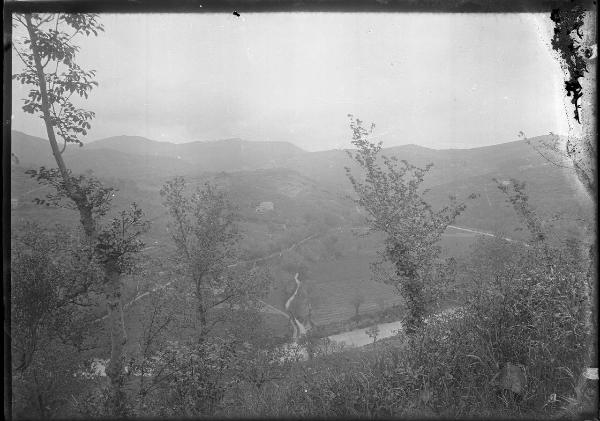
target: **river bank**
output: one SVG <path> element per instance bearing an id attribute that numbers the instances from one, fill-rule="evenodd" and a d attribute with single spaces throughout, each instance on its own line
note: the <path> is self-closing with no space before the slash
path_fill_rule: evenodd
<path id="1" fill-rule="evenodd" d="M 367 333 L 371 328 L 378 326 L 377 340 L 391 337 L 403 331 L 403 324 L 401 320 L 392 322 L 375 324 L 367 327 L 353 330 L 329 336 L 327 338 L 332 341 L 341 344 L 347 347 L 361 347 L 370 344 L 374 342 L 374 338 Z M 425 319 L 426 324 L 427 323 L 433 320 L 442 321 L 456 313 L 461 307 L 450 307 Z"/>

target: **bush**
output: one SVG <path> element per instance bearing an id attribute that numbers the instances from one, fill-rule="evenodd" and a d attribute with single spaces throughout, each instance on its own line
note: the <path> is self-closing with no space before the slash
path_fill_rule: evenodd
<path id="1" fill-rule="evenodd" d="M 453 313 L 430 319 L 419 333 L 410 337 L 403 346 L 397 347 L 383 341 L 370 352 L 351 350 L 321 357 L 295 365 L 283 381 L 265 387 L 252 397 L 251 412 L 243 412 L 255 416 L 274 416 L 383 417 L 521 417 L 543 417 L 561 415 L 575 394 L 575 382 L 584 365 L 590 332 L 585 322 L 587 307 L 584 295 L 586 282 L 585 261 L 574 256 L 568 248 L 556 249 L 540 246 L 521 250 L 512 261 L 507 261 L 505 270 L 493 277 L 482 281 L 479 289 L 472 290 L 465 305 Z M 526 379 L 522 393 L 503 391 L 498 375 L 502 367 L 523 367 Z"/>
<path id="2" fill-rule="evenodd" d="M 569 250 L 558 250 L 539 245 L 518 255 L 518 261 L 506 262 L 510 269 L 482 284 L 480 289 L 473 292 L 466 306 L 449 321 L 429 324 L 410 348 L 407 356 L 414 367 L 425 367 L 425 380 L 432 388 L 432 407 L 445 415 L 457 416 L 490 414 L 495 411 L 508 411 L 512 414 L 525 413 L 542 415 L 556 410 L 559 405 L 548 405 L 550 397 L 555 396 L 565 405 L 574 393 L 575 383 L 586 361 L 586 346 L 591 335 L 585 321 L 587 308 L 585 293 L 586 274 L 583 259 L 574 259 Z M 492 384 L 493 376 L 507 363 L 522 365 L 525 369 L 527 384 L 520 402 L 498 395 L 498 391 Z"/>
<path id="3" fill-rule="evenodd" d="M 73 405 L 79 395 L 86 387 L 86 381 L 79 375 L 82 366 L 89 362 L 90 356 L 88 350 L 96 347 L 98 325 L 93 323 L 96 308 L 94 298 L 100 291 L 97 267 L 88 261 L 85 248 L 69 235 L 67 228 L 58 226 L 54 231 L 49 231 L 36 224 L 27 223 L 14 231 L 11 246 L 11 360 L 13 417 L 26 419 L 39 418 L 44 419 L 73 414 Z"/>

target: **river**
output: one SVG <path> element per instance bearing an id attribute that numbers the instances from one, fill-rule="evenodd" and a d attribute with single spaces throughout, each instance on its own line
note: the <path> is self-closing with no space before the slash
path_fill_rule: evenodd
<path id="1" fill-rule="evenodd" d="M 296 284 L 296 288 L 285 304 L 286 313 L 281 312 L 282 315 L 286 315 L 289 319 L 292 325 L 293 331 L 292 341 L 283 345 L 280 349 L 284 351 L 284 354 L 290 356 L 294 355 L 303 360 L 308 359 L 308 354 L 305 348 L 298 345 L 298 339 L 307 333 L 307 328 L 300 322 L 295 317 L 289 310 L 301 287 L 302 283 L 299 279 L 299 275 L 297 272 L 294 277 Z M 328 339 L 345 347 L 361 347 L 369 344 L 373 342 L 373 338 L 365 332 L 375 325 L 327 336 Z M 386 323 L 376 324 L 380 328 L 376 339 L 382 339 L 391 337 L 402 331 L 403 327 L 402 321 L 395 321 Z M 100 376 L 105 376 L 105 368 L 109 360 L 94 359 L 92 366 L 91 372 L 81 373 L 84 375 L 89 375 L 93 373 Z M 453 307 L 436 314 L 432 317 L 425 319 L 426 323 L 435 320 L 441 321 L 456 313 L 461 307 Z"/>
<path id="2" fill-rule="evenodd" d="M 375 325 L 366 327 L 329 336 L 328 337 L 330 340 L 341 344 L 342 343 L 348 347 L 359 347 L 364 346 L 373 342 L 373 338 L 368 335 L 366 331 Z M 377 339 L 387 338 L 395 335 L 403 329 L 402 321 L 396 321 L 392 322 L 377 324 L 379 328 Z M 457 311 L 459 307 L 454 307 L 443 311 L 433 316 L 433 320 L 443 320 Z M 424 321 L 429 322 L 431 318 L 428 318 Z"/>

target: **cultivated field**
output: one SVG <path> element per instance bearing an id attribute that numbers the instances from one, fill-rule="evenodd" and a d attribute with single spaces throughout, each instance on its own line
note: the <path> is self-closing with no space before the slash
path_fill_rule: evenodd
<path id="1" fill-rule="evenodd" d="M 372 254 L 360 254 L 355 256 L 342 258 L 337 260 L 318 263 L 311 270 L 313 280 L 307 281 L 307 287 L 313 290 L 310 295 L 313 299 L 312 321 L 320 325 L 349 319 L 356 313 L 352 301 L 353 297 L 358 294 L 364 296 L 364 301 L 360 306 L 360 314 L 377 311 L 382 300 L 385 307 L 397 304 L 402 301 L 392 286 L 377 282 L 372 279 L 370 264 L 376 257 Z"/>

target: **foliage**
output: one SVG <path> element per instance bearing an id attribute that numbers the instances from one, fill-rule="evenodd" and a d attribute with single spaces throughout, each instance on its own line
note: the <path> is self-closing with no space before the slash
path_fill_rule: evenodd
<path id="1" fill-rule="evenodd" d="M 328 358 L 326 354 L 307 362 L 295 365 L 283 381 L 267 384 L 244 401 L 243 413 L 255 416 L 283 416 L 291 414 L 304 417 L 431 417 L 456 418 L 500 416 L 525 418 L 558 415 L 570 403 L 575 392 L 575 382 L 585 360 L 585 346 L 591 333 L 585 323 L 586 301 L 582 294 L 586 263 L 572 254 L 568 247 L 557 249 L 542 245 L 528 248 L 511 244 L 519 250 L 506 263 L 507 269 L 485 280 L 479 291 L 470 291 L 465 306 L 439 317 L 431 318 L 419 332 L 412 336 L 409 344 L 397 346 L 381 341 L 381 347 L 354 355 L 344 352 Z M 494 381 L 500 369 L 511 364 L 524 366 L 527 382 L 521 399 L 496 387 Z M 498 246 L 489 241 L 481 245 L 487 253 L 493 253 Z"/>
<path id="2" fill-rule="evenodd" d="M 464 202 L 459 203 L 454 196 L 450 196 L 450 204 L 437 211 L 423 198 L 425 192 L 420 189 L 425 176 L 434 164 L 429 164 L 424 168 L 419 168 L 405 161 L 380 155 L 382 143 L 372 143 L 369 138 L 373 131 L 374 124 L 369 131 L 362 126 L 362 122 L 350 115 L 350 127 L 353 133 L 352 143 L 358 150 L 348 154 L 364 173 L 364 181 L 354 176 L 348 167 L 346 173 L 358 197 L 355 202 L 367 211 L 369 223 L 373 230 L 386 233 L 385 250 L 381 253 L 382 261 L 390 261 L 395 267 L 395 273 L 388 281 L 395 285 L 406 300 L 409 312 L 407 319 L 407 329 L 412 332 L 421 325 L 426 310 L 425 299 L 423 291 L 430 275 L 429 268 L 440 252 L 438 244 L 443 232 L 466 207 Z"/>
<path id="3" fill-rule="evenodd" d="M 526 191 L 526 184 L 515 179 L 511 179 L 509 184 L 504 184 L 495 179 L 494 179 L 499 189 L 506 195 L 508 201 L 519 216 L 525 222 L 534 242 L 544 241 L 546 237 L 542 227 L 542 222 L 529 204 L 529 197 Z"/>
<path id="4" fill-rule="evenodd" d="M 238 231 L 235 209 L 225 193 L 209 183 L 197 188 L 191 195 L 186 192 L 186 180 L 182 177 L 177 177 L 163 185 L 160 193 L 172 219 L 169 228 L 178 252 L 177 259 L 185 269 L 187 278 L 191 280 L 195 288 L 197 318 L 200 324 L 199 337 L 202 338 L 216 324 L 224 321 L 222 314 L 217 311 L 212 311 L 212 320 L 209 320 L 209 310 L 215 310 L 226 306 L 230 309 L 236 308 L 242 310 L 258 306 L 258 299 L 266 294 L 270 280 L 268 274 L 258 269 L 248 269 L 233 263 L 239 254 L 238 245 L 241 237 Z"/>
<path id="5" fill-rule="evenodd" d="M 374 344 L 375 343 L 379 334 L 379 327 L 378 325 L 374 325 L 365 331 L 368 336 L 373 339 Z"/>
<path id="6" fill-rule="evenodd" d="M 170 225 L 171 235 L 180 255 L 185 259 L 194 279 L 210 274 L 215 275 L 219 273 L 234 256 L 235 246 L 239 238 L 235 223 L 236 217 L 233 206 L 227 199 L 225 194 L 209 183 L 205 183 L 203 187 L 198 187 L 193 195 L 186 195 L 186 180 L 182 177 L 177 177 L 165 183 L 160 192 L 163 199 L 163 203 L 170 213 L 172 220 Z"/>
<path id="7" fill-rule="evenodd" d="M 105 300 L 108 306 L 111 344 L 111 358 L 106 372 L 110 379 L 110 414 L 124 415 L 125 405 L 123 401 L 123 350 L 127 340 L 121 303 L 122 285 L 121 275 L 130 261 L 131 254 L 141 250 L 142 244 L 135 238 L 148 227 L 141 220 L 142 212 L 134 206 L 130 212 L 124 212 L 106 228 L 100 228 L 98 218 L 107 214 L 114 189 L 105 187 L 95 178 L 88 176 L 73 177 L 62 156 L 69 142 L 82 145 L 80 137 L 87 135 L 94 113 L 78 107 L 72 98 L 87 99 L 90 91 L 99 84 L 94 80 L 95 72 L 84 70 L 76 64 L 75 57 L 80 48 L 72 42 L 79 35 L 97 35 L 103 28 L 96 14 L 32 14 L 13 14 L 14 50 L 25 66 L 13 78 L 32 88 L 22 108 L 27 113 L 37 115 L 43 119 L 51 149 L 58 168 L 48 170 L 44 167 L 30 173 L 41 182 L 53 187 L 56 192 L 37 202 L 51 205 L 65 205 L 63 199 L 69 199 L 80 213 L 80 220 L 87 238 L 87 256 L 89 265 L 95 259 L 101 264 L 104 276 Z M 57 132 L 64 142 L 61 150 L 56 139 Z M 65 206 L 73 207 L 68 200 Z"/>
<path id="8" fill-rule="evenodd" d="M 589 342 L 590 330 L 586 322 L 589 311 L 589 302 L 587 296 L 587 261 L 573 241 L 568 241 L 557 247 L 549 245 L 545 236 L 539 236 L 537 216 L 527 205 L 527 196 L 521 184 L 515 183 L 518 188 L 515 196 L 509 196 L 508 200 L 523 217 L 531 219 L 527 224 L 535 241 L 532 245 L 509 242 L 500 238 L 479 240 L 470 263 L 470 273 L 473 278 L 472 289 L 466 289 L 467 303 L 451 317 L 428 324 L 419 341 L 415 341 L 407 356 L 414 365 L 425 367 L 428 381 L 432 388 L 432 405 L 440 410 L 451 407 L 453 412 L 440 414 L 460 417 L 495 413 L 547 415 L 565 406 L 575 391 L 575 381 L 586 360 L 586 346 Z M 502 367 L 516 364 L 525 367 L 527 385 L 522 401 L 494 387 L 493 381 Z"/>
<path id="9" fill-rule="evenodd" d="M 93 112 L 77 107 L 72 98 L 74 94 L 87 99 L 90 92 L 98 83 L 94 80 L 95 70 L 83 70 L 76 62 L 75 57 L 80 48 L 73 42 L 80 36 L 96 35 L 104 30 L 97 14 L 35 14 L 27 15 L 15 14 L 13 18 L 13 27 L 18 35 L 19 23 L 28 33 L 27 37 L 16 36 L 13 48 L 24 64 L 23 71 L 12 76 L 23 84 L 33 86 L 24 102 L 23 111 L 43 116 L 45 106 L 49 107 L 50 117 L 48 123 L 55 128 L 64 141 L 63 152 L 68 142 L 83 145 L 79 137 L 86 135 L 91 126 L 89 122 L 95 116 Z M 47 93 L 48 104 L 44 104 L 40 84 L 45 84 L 44 89 Z M 44 71 L 44 81 L 40 80 L 39 70 Z"/>
<path id="10" fill-rule="evenodd" d="M 151 384 L 145 391 L 138 406 L 138 415 L 147 416 L 208 416 L 213 415 L 221 408 L 224 394 L 236 381 L 234 374 L 239 372 L 241 367 L 237 365 L 236 348 L 239 344 L 229 338 L 221 338 L 213 337 L 202 342 L 189 345 L 177 342 L 172 342 L 151 359 L 148 370 L 153 373 L 153 379 Z"/>
<path id="11" fill-rule="evenodd" d="M 77 197 L 82 197 L 91 210 L 93 217 L 97 219 L 106 215 L 110 207 L 114 195 L 117 191 L 117 188 L 104 186 L 101 181 L 90 173 L 83 175 L 73 176 L 68 169 L 69 182 L 72 189 L 76 191 Z M 30 169 L 24 172 L 37 180 L 41 184 L 53 187 L 53 191 L 47 194 L 46 199 L 35 198 L 36 203 L 40 205 L 63 207 L 69 209 L 77 209 L 76 203 L 64 200 L 70 197 L 67 183 L 58 169 L 54 168 L 48 169 L 42 166 L 39 170 Z"/>
<path id="12" fill-rule="evenodd" d="M 127 211 L 121 211 L 118 216 L 114 217 L 108 225 L 99 232 L 95 246 L 95 256 L 101 263 L 114 262 L 120 273 L 131 271 L 135 263 L 133 257 L 143 249 L 144 244 L 138 237 L 149 229 L 150 222 L 144 219 L 144 213 L 143 212 L 134 202 Z"/>
<path id="13" fill-rule="evenodd" d="M 542 247 L 530 249 L 520 247 L 520 253 L 506 263 L 506 269 L 481 284 L 481 288 L 471 292 L 467 305 L 448 322 L 429 325 L 409 357 L 416 364 L 427 368 L 431 384 L 438 387 L 433 393 L 435 405 L 440 408 L 449 407 L 454 402 L 462 402 L 453 416 L 480 414 L 507 406 L 513 411 L 542 411 L 550 394 L 558 394 L 564 402 L 573 391 L 574 382 L 584 363 L 589 332 L 585 322 L 586 302 L 584 295 L 585 270 L 581 262 L 570 257 L 567 249 L 559 250 Z M 490 382 L 499 369 L 507 363 L 524 365 L 529 383 L 522 403 L 518 403 L 497 394 Z"/>
<path id="14" fill-rule="evenodd" d="M 35 224 L 28 223 L 18 230 L 18 234 L 13 237 L 11 255 L 11 336 L 13 395 L 14 414 L 18 417 L 30 418 L 63 416 L 72 403 L 71 394 L 77 395 L 84 385 L 83 380 L 76 375 L 86 360 L 86 352 L 96 345 L 91 324 L 94 318 L 95 296 L 101 292 L 101 275 L 98 266 L 89 264 L 86 248 L 67 235 L 64 227 L 58 227 L 54 233 L 45 231 Z"/>
<path id="15" fill-rule="evenodd" d="M 280 417 L 292 414 L 299 417 L 385 417 L 406 415 L 413 395 L 419 390 L 419 379 L 414 373 L 400 366 L 399 354 L 391 349 L 384 349 L 381 355 L 374 357 L 363 355 L 351 360 L 345 355 L 339 355 L 319 358 L 303 364 L 296 365 L 290 372 L 286 380 L 270 387 L 263 387 L 260 393 L 253 396 L 253 401 L 247 403 L 247 414 L 254 416 L 271 416 Z"/>

